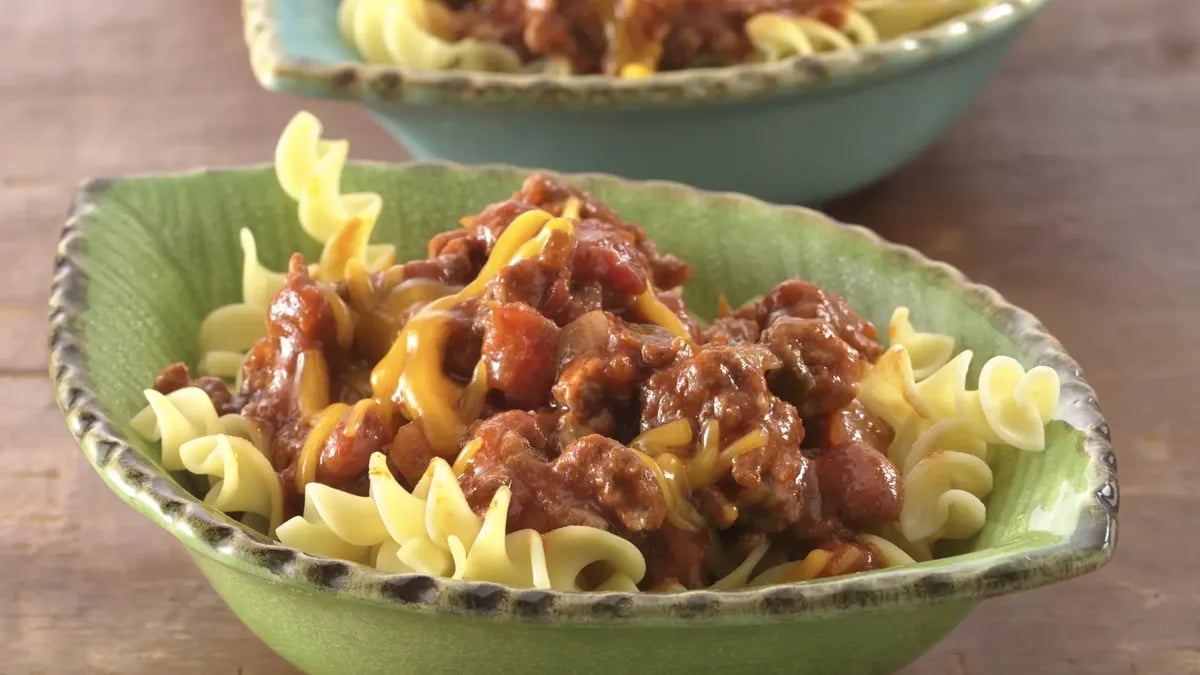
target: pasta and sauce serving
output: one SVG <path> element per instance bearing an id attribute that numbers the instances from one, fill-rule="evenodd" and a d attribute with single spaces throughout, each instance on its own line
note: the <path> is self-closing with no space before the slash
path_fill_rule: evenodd
<path id="1" fill-rule="evenodd" d="M 367 243 L 383 206 L 379 195 L 340 193 L 346 143 L 322 140 L 319 121 L 303 112 L 282 133 L 275 160 L 280 186 L 298 202 L 299 224 L 325 247 L 315 262 L 294 254 L 285 275 L 261 266 L 252 234 L 243 231 L 243 301 L 214 310 L 201 325 L 197 374 L 181 363 L 164 368 L 146 394 L 149 404 L 132 422 L 139 434 L 160 442 L 163 466 L 203 478 L 207 503 L 299 550 L 404 574 L 409 572 L 563 591 L 730 589 L 860 572 L 931 558 L 937 540 L 971 538 L 983 527 L 992 479 L 989 445 L 1043 451 L 1045 427 L 1058 403 L 1056 371 L 998 355 L 983 364 L 975 389 L 967 386 L 971 351 L 956 352 L 953 337 L 916 330 L 903 306 L 894 312 L 882 345 L 875 328 L 838 295 L 801 280 L 786 280 L 742 308 L 720 307 L 719 318 L 704 327 L 687 311 L 679 293 L 692 270 L 591 195 L 544 174 L 532 175 L 511 199 L 493 204 L 428 241 L 428 258 L 397 263 L 393 247 Z"/>
<path id="2" fill-rule="evenodd" d="M 992 0 L 341 0 L 338 25 L 344 38 L 370 63 L 391 63 L 428 70 L 460 69 L 505 72 L 544 72 L 564 74 L 605 74 L 628 78 L 644 77 L 659 71 L 771 61 L 820 52 L 848 50 L 887 41 L 988 5 Z"/>

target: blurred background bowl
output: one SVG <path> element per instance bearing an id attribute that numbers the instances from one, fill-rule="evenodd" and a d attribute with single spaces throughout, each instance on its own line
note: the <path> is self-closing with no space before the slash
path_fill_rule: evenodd
<path id="1" fill-rule="evenodd" d="M 300 96 L 359 100 L 417 158 L 476 163 L 500 162 L 569 172 L 598 171 L 634 178 L 669 179 L 708 189 L 742 192 L 775 202 L 814 204 L 859 189 L 887 175 L 934 141 L 968 106 L 1000 64 L 1023 27 L 1050 0 L 1004 0 L 941 25 L 875 46 L 763 64 L 667 72 L 634 81 L 599 75 L 569 76 L 419 70 L 364 63 L 338 31 L 337 2 L 326 0 L 242 0 L 245 34 L 255 75 L 264 88 Z"/>

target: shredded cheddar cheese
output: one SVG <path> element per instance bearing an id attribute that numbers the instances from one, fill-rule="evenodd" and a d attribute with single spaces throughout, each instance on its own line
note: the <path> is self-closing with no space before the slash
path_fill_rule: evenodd
<path id="1" fill-rule="evenodd" d="M 459 405 L 464 396 L 464 387 L 447 376 L 443 369 L 451 310 L 465 301 L 483 294 L 487 284 L 506 267 L 520 260 L 537 256 L 554 235 L 574 235 L 574 226 L 568 221 L 535 209 L 519 216 L 501 234 L 481 272 L 471 283 L 453 295 L 438 298 L 424 307 L 406 323 L 388 353 L 376 366 L 371 375 L 371 386 L 377 398 L 399 401 L 410 419 L 421 419 L 427 440 L 439 455 L 447 456 L 458 449 L 459 442 L 469 420 Z"/>
<path id="2" fill-rule="evenodd" d="M 636 79 L 648 77 L 654 74 L 655 69 L 643 63 L 630 63 L 621 67 L 619 75 L 622 79 Z"/>
<path id="3" fill-rule="evenodd" d="M 295 483 L 297 491 L 302 495 L 307 484 L 315 481 L 320 452 L 331 435 L 336 425 L 349 406 L 343 403 L 334 403 L 322 411 L 305 441 L 297 461 L 297 468 L 295 474 Z"/>
<path id="4" fill-rule="evenodd" d="M 801 561 L 794 564 L 786 576 L 786 581 L 804 581 L 816 578 L 830 561 L 831 553 L 823 549 L 814 549 Z"/>
<path id="5" fill-rule="evenodd" d="M 662 303 L 655 294 L 652 287 L 649 287 L 636 298 L 634 305 L 637 312 L 646 320 L 667 330 L 677 337 L 691 342 L 691 335 L 686 328 L 680 318 Z"/>
<path id="6" fill-rule="evenodd" d="M 631 442 L 630 446 L 652 472 L 666 499 L 669 522 L 683 529 L 694 529 L 697 525 L 702 528 L 704 523 L 688 499 L 691 492 L 714 484 L 730 471 L 734 460 L 739 456 L 763 447 L 768 439 L 762 430 L 750 431 L 724 449 L 720 450 L 720 426 L 718 421 L 710 420 L 703 426 L 698 450 L 691 458 L 684 458 L 672 451 L 685 449 L 693 443 L 690 421 L 681 419 L 646 430 Z"/>
<path id="7" fill-rule="evenodd" d="M 578 219 L 580 215 L 581 204 L 578 198 L 572 196 L 565 200 L 562 212 L 562 218 Z"/>
<path id="8" fill-rule="evenodd" d="M 482 439 L 475 438 L 465 444 L 452 465 L 452 469 L 455 475 L 461 475 L 466 469 L 473 457 L 482 446 Z"/>

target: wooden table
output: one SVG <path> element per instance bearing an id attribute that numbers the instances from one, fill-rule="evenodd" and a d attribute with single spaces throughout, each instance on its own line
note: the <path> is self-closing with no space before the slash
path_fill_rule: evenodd
<path id="1" fill-rule="evenodd" d="M 908 673 L 1200 673 L 1200 489 L 1200 456 L 1187 429 L 1200 411 L 1200 263 L 1200 4 L 1176 0 L 1058 2 L 1034 25 L 977 106 L 929 152 L 885 183 L 829 206 L 836 217 L 877 227 L 884 235 L 949 261 L 1038 314 L 1083 363 L 1109 415 L 1120 460 L 1123 503 L 1120 549 L 1112 565 L 1084 579 L 988 602 Z M 5 2 L 0 35 L 0 122 L 6 142 L 0 156 L 0 467 L 0 671 L 7 673 L 280 673 L 292 670 L 236 621 L 168 536 L 118 502 L 84 462 L 58 414 L 45 373 L 44 306 L 53 248 L 73 185 L 85 176 L 265 161 L 276 134 L 298 105 L 308 106 L 323 118 L 331 132 L 351 138 L 356 158 L 402 159 L 404 153 L 358 110 L 348 105 L 305 102 L 259 91 L 247 70 L 236 3 L 232 1 Z"/>

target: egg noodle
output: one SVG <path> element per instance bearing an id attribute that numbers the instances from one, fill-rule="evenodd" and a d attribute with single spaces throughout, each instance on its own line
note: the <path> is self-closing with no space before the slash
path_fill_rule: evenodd
<path id="1" fill-rule="evenodd" d="M 500 486 L 482 516 L 472 510 L 458 481 L 482 441 L 462 442 L 466 428 L 478 418 L 489 383 L 482 362 L 469 382 L 461 384 L 444 374 L 447 310 L 482 293 L 487 283 L 511 264 L 537 255 L 553 237 L 574 238 L 580 204 L 568 200 L 560 215 L 532 209 L 504 228 L 477 277 L 461 289 L 417 278 L 394 295 L 400 305 L 426 303 L 404 325 L 371 375 L 372 396 L 351 404 L 330 401 L 330 375 L 319 351 L 304 352 L 298 373 L 297 404 L 312 426 L 298 459 L 294 485 L 303 498 L 303 512 L 285 521 L 281 485 L 268 457 L 264 432 L 242 414 L 220 415 L 206 391 L 193 385 L 166 394 L 147 389 L 147 406 L 131 422 L 141 436 L 160 443 L 162 464 L 168 471 L 185 471 L 206 480 L 205 503 L 310 554 L 348 560 L 392 573 L 420 573 L 522 587 L 572 591 L 637 591 L 648 565 L 635 544 L 602 528 L 573 525 L 539 533 L 531 529 L 507 531 L 511 489 Z M 1045 449 L 1044 429 L 1057 405 L 1060 387 L 1055 370 L 1042 366 L 1027 370 L 1011 357 L 995 356 L 983 364 L 975 390 L 966 385 L 972 351 L 957 352 L 952 336 L 917 331 L 906 307 L 896 308 L 887 331 L 891 345 L 859 382 L 859 401 L 896 431 L 887 456 L 903 478 L 902 508 L 895 524 L 858 538 L 886 567 L 929 559 L 937 540 L 971 538 L 983 528 L 993 475 L 988 463 L 989 444 L 1037 452 Z M 347 300 L 329 292 L 338 343 L 350 343 L 355 318 L 369 304 L 369 270 L 384 276 L 397 274 L 392 246 L 369 246 L 367 238 L 383 207 L 378 194 L 341 195 L 339 185 L 347 147 L 320 140 L 320 123 L 303 112 L 294 118 L 280 138 L 275 167 L 282 188 L 299 202 L 299 221 L 307 233 L 325 244 L 324 254 L 309 271 L 317 279 L 344 282 Z M 667 520 L 680 530 L 701 531 L 706 525 L 689 499 L 692 492 L 723 480 L 738 457 L 765 446 L 767 435 L 755 429 L 722 445 L 719 421 L 706 421 L 697 437 L 685 419 L 642 431 L 629 445 L 653 475 L 667 501 Z M 341 433 L 351 434 L 368 413 L 421 421 L 435 454 L 418 483 L 408 491 L 394 477 L 382 452 L 371 454 L 366 495 L 351 494 L 316 481 L 317 454 L 340 420 L 348 420 Z M 226 358 L 232 364 L 262 333 L 269 298 L 283 285 L 282 276 L 260 265 L 253 235 L 243 229 L 243 302 L 216 310 L 204 321 L 199 338 L 208 369 L 232 379 L 238 368 L 214 368 Z M 861 549 L 814 549 L 797 561 L 763 543 L 739 560 L 723 560 L 712 589 L 728 589 L 810 579 L 852 568 Z M 636 298 L 635 313 L 681 340 L 691 339 L 677 317 L 649 290 Z"/>
<path id="2" fill-rule="evenodd" d="M 366 62 L 398 65 L 425 70 L 468 70 L 502 72 L 539 72 L 569 75 L 573 66 L 561 55 L 525 62 L 513 48 L 502 43 L 471 38 L 455 39 L 453 12 L 437 0 L 342 0 L 339 10 L 339 30 Z M 747 61 L 767 62 L 823 52 L 844 51 L 889 41 L 948 20 L 990 4 L 994 0 L 831 0 L 815 3 L 807 13 L 763 12 L 750 16 L 741 28 L 752 49 Z M 593 4 L 604 15 L 605 34 L 613 44 L 608 48 L 616 64 L 616 73 L 623 78 L 645 77 L 657 71 L 663 48 L 661 37 L 634 48 L 627 37 L 630 32 L 623 19 L 637 12 L 637 0 L 601 0 Z M 687 7 L 679 23 L 686 23 Z"/>

